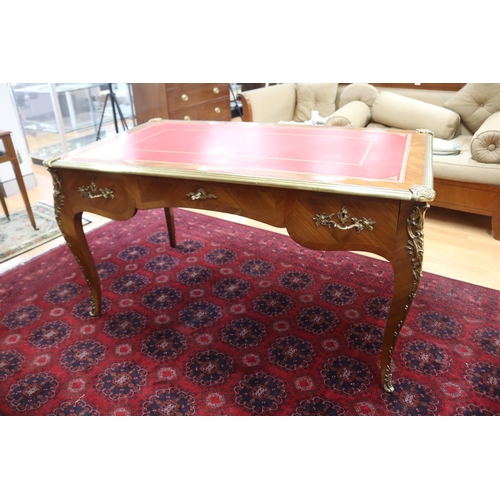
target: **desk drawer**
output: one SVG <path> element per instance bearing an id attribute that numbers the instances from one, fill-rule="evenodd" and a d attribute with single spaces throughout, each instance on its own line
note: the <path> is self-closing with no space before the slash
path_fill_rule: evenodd
<path id="1" fill-rule="evenodd" d="M 170 207 L 189 208 L 222 212 L 245 216 L 265 223 L 282 227 L 284 223 L 283 219 L 286 191 L 264 186 L 240 186 L 236 184 L 205 181 L 161 178 L 151 178 L 143 177 L 138 179 L 138 187 L 133 190 L 140 194 L 140 200 L 136 207 L 143 209 L 147 209 L 167 206 Z"/>
<path id="2" fill-rule="evenodd" d="M 94 171 L 89 171 L 54 168 L 53 173 L 60 182 L 63 208 L 71 211 L 71 213 L 88 212 L 93 213 L 116 220 L 125 220 L 131 217 L 135 211 L 135 202 L 129 191 L 129 183 L 131 176 Z"/>
<path id="3" fill-rule="evenodd" d="M 358 196 L 309 192 L 289 192 L 286 209 L 286 226 L 290 236 L 303 246 L 319 250 L 341 249 L 366 251 L 383 250 L 379 255 L 389 255 L 394 248 L 399 212 L 400 201 L 396 200 Z"/>

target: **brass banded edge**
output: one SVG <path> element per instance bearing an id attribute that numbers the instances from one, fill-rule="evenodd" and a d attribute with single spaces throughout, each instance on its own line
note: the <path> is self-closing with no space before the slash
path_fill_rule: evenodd
<path id="1" fill-rule="evenodd" d="M 301 181 L 286 179 L 276 179 L 254 176 L 247 176 L 194 171 L 177 170 L 173 169 L 168 170 L 168 175 L 158 175 L 166 173 L 154 168 L 130 167 L 125 168 L 121 165 L 109 165 L 103 168 L 103 165 L 95 165 L 91 163 L 67 162 L 60 164 L 56 161 L 50 165 L 54 168 L 82 170 L 93 172 L 116 174 L 149 176 L 159 178 L 170 178 L 200 181 L 208 181 L 232 184 L 280 188 L 348 195 L 408 201 L 414 200 L 414 194 L 408 189 L 395 189 L 372 186 L 366 186 L 335 184 L 328 184 L 311 181 Z"/>

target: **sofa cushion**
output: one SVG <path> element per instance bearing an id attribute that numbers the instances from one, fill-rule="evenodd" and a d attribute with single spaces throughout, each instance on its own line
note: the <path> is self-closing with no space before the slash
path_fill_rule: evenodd
<path id="1" fill-rule="evenodd" d="M 474 159 L 479 162 L 484 163 L 500 164 L 500 111 L 489 116 L 474 135 L 471 144 L 471 154 Z"/>
<path id="2" fill-rule="evenodd" d="M 460 116 L 455 112 L 451 110 L 391 92 L 381 92 L 376 98 L 372 107 L 372 121 L 391 127 L 412 130 L 420 128 L 430 130 L 439 138 L 448 140 L 454 137 L 460 122 Z"/>
<path id="3" fill-rule="evenodd" d="M 473 136 L 457 136 L 452 141 L 461 147 L 461 153 L 454 156 L 433 156 L 433 174 L 435 178 L 445 179 L 463 182 L 479 183 L 484 184 L 500 185 L 500 169 L 497 165 L 478 162 L 471 157 L 470 147 Z"/>
<path id="4" fill-rule="evenodd" d="M 500 84 L 496 83 L 468 83 L 451 98 L 444 103 L 445 107 L 458 113 L 471 132 L 474 134 L 489 116 L 497 111 L 500 111 Z"/>
<path id="5" fill-rule="evenodd" d="M 320 117 L 327 117 L 334 113 L 336 109 L 335 103 L 338 87 L 338 83 L 299 83 L 296 85 L 297 91 L 297 101 L 293 121 L 302 122 L 310 120 L 312 110 L 318 110 Z"/>
<path id="6" fill-rule="evenodd" d="M 357 128 L 363 128 L 369 123 L 371 116 L 371 111 L 369 106 L 365 103 L 361 101 L 351 101 L 333 113 L 326 122 L 326 126 L 352 127 Z"/>
<path id="7" fill-rule="evenodd" d="M 369 123 L 366 128 L 371 129 L 385 129 L 390 128 L 386 125 L 385 125 L 378 123 L 372 121 L 372 122 Z"/>
<path id="8" fill-rule="evenodd" d="M 365 103 L 370 107 L 372 107 L 375 100 L 378 95 L 378 90 L 373 86 L 369 84 L 365 83 L 354 83 L 346 86 L 342 92 L 339 99 L 339 108 L 340 108 L 353 101 L 361 101 Z"/>

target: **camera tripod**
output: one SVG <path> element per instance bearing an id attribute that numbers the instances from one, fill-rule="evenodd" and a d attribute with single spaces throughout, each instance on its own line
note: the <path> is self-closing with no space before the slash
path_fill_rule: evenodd
<path id="1" fill-rule="evenodd" d="M 114 92 L 111 83 L 108 84 L 109 91 L 105 99 L 96 138 L 96 141 L 100 140 L 101 129 L 106 109 L 107 104 L 109 99 L 111 103 L 115 128 L 116 133 L 118 134 L 119 130 L 118 131 L 117 112 L 119 114 L 123 130 L 129 130 L 125 119 L 122 113 Z"/>

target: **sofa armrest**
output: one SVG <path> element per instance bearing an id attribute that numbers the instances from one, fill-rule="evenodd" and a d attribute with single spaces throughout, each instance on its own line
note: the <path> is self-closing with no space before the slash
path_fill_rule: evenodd
<path id="1" fill-rule="evenodd" d="M 471 144 L 471 155 L 473 159 L 481 163 L 500 164 L 500 111 L 497 111 L 489 116 L 474 134 Z"/>
<path id="2" fill-rule="evenodd" d="M 285 83 L 239 93 L 243 108 L 243 122 L 276 123 L 280 121 L 293 121 L 296 104 L 296 85 L 293 83 Z"/>

